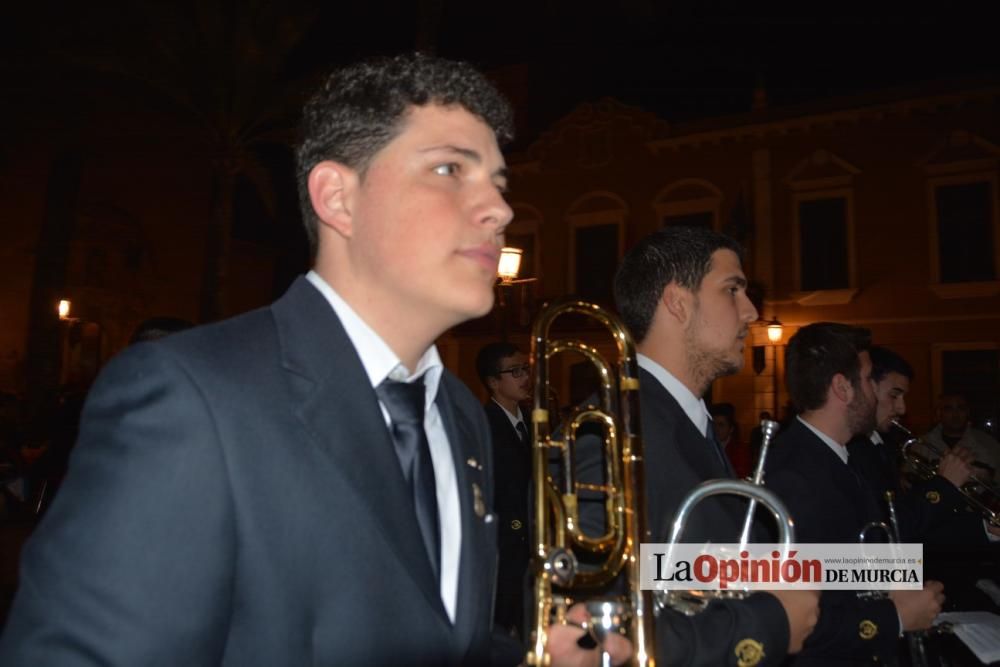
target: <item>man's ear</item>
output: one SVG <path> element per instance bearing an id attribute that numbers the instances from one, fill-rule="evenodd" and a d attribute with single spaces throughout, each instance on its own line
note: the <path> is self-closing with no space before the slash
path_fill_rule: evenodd
<path id="1" fill-rule="evenodd" d="M 674 281 L 665 287 L 661 296 L 661 302 L 670 316 L 682 324 L 686 324 L 690 316 L 691 310 L 691 303 L 693 296 L 690 291 L 682 287 Z"/>
<path id="2" fill-rule="evenodd" d="M 310 200 L 314 211 L 321 225 L 327 226 L 345 238 L 350 238 L 353 233 L 353 225 L 351 197 L 359 182 L 358 174 L 352 169 L 340 163 L 328 160 L 319 163 L 312 168 L 307 181 Z"/>
<path id="3" fill-rule="evenodd" d="M 496 393 L 497 387 L 499 383 L 499 378 L 494 376 L 488 376 L 486 379 L 486 383 L 491 395 Z"/>
<path id="4" fill-rule="evenodd" d="M 830 390 L 837 399 L 845 403 L 849 403 L 853 400 L 854 388 L 852 384 L 848 378 L 842 374 L 839 373 L 834 375 L 831 384 Z"/>

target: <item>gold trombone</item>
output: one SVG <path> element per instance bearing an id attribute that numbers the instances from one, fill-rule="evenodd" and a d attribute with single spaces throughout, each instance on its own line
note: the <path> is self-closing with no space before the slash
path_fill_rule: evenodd
<path id="1" fill-rule="evenodd" d="M 907 438 L 901 446 L 901 455 L 906 465 L 921 479 L 928 480 L 934 477 L 938 471 L 938 461 L 933 461 L 913 449 L 917 444 L 939 458 L 944 455 L 939 449 L 930 443 L 917 437 L 908 429 L 896 420 L 892 420 L 891 425 L 897 428 Z M 971 475 L 968 480 L 958 489 L 966 499 L 967 503 L 976 511 L 980 512 L 983 517 L 991 526 L 1000 527 L 1000 495 L 990 484 Z"/>
<path id="2" fill-rule="evenodd" d="M 593 620 L 589 625 L 595 636 L 600 630 L 621 631 L 633 642 L 632 664 L 642 667 L 655 665 L 652 593 L 640 589 L 639 547 L 646 530 L 642 443 L 639 432 L 639 386 L 635 347 L 630 335 L 616 315 L 592 303 L 570 299 L 547 305 L 533 323 L 531 349 L 534 383 L 532 420 L 534 502 L 533 551 L 534 588 L 533 635 L 526 663 L 533 665 L 548 665 L 548 627 L 553 619 L 563 619 L 569 604 L 609 585 L 622 575 L 628 588 L 622 598 L 590 600 L 587 606 Z M 546 398 L 549 394 L 549 361 L 556 355 L 566 352 L 580 353 L 596 366 L 600 382 L 600 406 L 575 407 L 569 415 L 560 437 L 553 435 Z M 577 340 L 551 340 L 550 330 L 557 317 L 573 313 L 594 319 L 613 335 L 619 354 L 614 368 L 597 350 Z M 585 423 L 598 423 L 604 432 L 605 486 L 598 487 L 576 483 L 574 467 L 575 443 L 578 429 Z M 606 495 L 606 533 L 598 536 L 584 534 L 579 525 L 579 490 L 600 491 Z M 548 468 L 552 450 L 560 453 L 562 477 L 560 489 L 556 489 Z M 585 570 L 579 567 L 577 553 L 598 559 L 599 564 Z"/>

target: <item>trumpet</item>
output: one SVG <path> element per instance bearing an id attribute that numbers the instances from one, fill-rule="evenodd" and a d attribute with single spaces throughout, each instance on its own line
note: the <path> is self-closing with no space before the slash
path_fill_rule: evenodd
<path id="1" fill-rule="evenodd" d="M 1000 527 L 1000 494 L 988 483 L 973 475 L 958 489 L 973 510 L 978 511 L 991 526 Z M 914 450 L 915 445 L 919 445 L 940 459 L 944 455 L 939 449 L 930 443 L 915 436 L 912 432 L 894 419 L 891 424 L 907 437 L 901 446 L 901 454 L 904 462 L 919 478 L 926 480 L 931 479 L 937 474 L 938 462 L 933 461 Z"/>
<path id="2" fill-rule="evenodd" d="M 534 374 L 532 456 L 535 518 L 532 535 L 534 585 L 533 632 L 526 663 L 545 666 L 551 661 L 547 649 L 549 622 L 564 619 L 569 604 L 613 583 L 621 575 L 628 589 L 622 598 L 589 600 L 587 606 L 592 620 L 588 625 L 597 640 L 602 632 L 623 632 L 633 643 L 633 664 L 641 667 L 654 666 L 652 592 L 640 590 L 639 547 L 647 529 L 642 445 L 639 429 L 638 368 L 634 344 L 626 328 L 614 314 L 592 303 L 570 299 L 547 305 L 532 324 L 531 359 Z M 567 352 L 580 353 L 595 365 L 600 381 L 600 406 L 577 406 L 569 415 L 560 436 L 553 436 L 546 399 L 549 394 L 549 363 L 553 356 Z M 597 350 L 577 340 L 552 340 L 549 332 L 554 321 L 565 314 L 583 315 L 598 321 L 615 339 L 618 357 L 614 368 Z M 605 486 L 597 487 L 576 482 L 574 464 L 576 433 L 584 423 L 599 423 L 604 433 Z M 582 489 L 605 493 L 605 535 L 588 535 L 580 528 L 579 493 Z M 557 489 L 549 472 L 549 451 L 560 453 L 561 488 Z M 588 569 L 580 568 L 577 553 L 599 562 Z"/>
<path id="3" fill-rule="evenodd" d="M 749 542 L 751 529 L 758 503 L 768 510 L 778 526 L 779 541 L 782 545 L 782 559 L 787 558 L 795 540 L 795 529 L 794 522 L 784 503 L 771 491 L 763 486 L 764 469 L 770 442 L 778 428 L 778 423 L 770 420 L 761 420 L 763 438 L 761 448 L 754 474 L 750 481 L 727 479 L 710 480 L 702 483 L 686 495 L 674 516 L 668 543 L 667 561 L 671 562 L 673 548 L 682 535 L 691 513 L 698 504 L 707 498 L 718 495 L 737 495 L 750 499 L 740 537 L 740 551 Z M 656 600 L 658 609 L 668 607 L 689 616 L 702 612 L 713 599 L 728 598 L 742 598 L 748 596 L 748 591 L 734 589 L 723 591 L 687 591 L 681 590 L 659 591 Z"/>

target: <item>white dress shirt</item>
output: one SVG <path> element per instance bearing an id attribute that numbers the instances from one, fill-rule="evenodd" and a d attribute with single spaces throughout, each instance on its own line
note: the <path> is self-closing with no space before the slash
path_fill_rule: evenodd
<path id="1" fill-rule="evenodd" d="M 411 374 L 381 337 L 313 270 L 305 276 L 325 297 L 339 318 L 363 365 L 372 387 L 377 388 L 385 378 L 409 383 L 423 374 L 425 387 L 425 415 L 424 426 L 429 443 L 435 478 L 441 542 L 440 594 L 445 608 L 451 620 L 455 620 L 461 545 L 461 520 L 457 480 L 450 444 L 435 400 L 443 368 L 436 346 L 429 347 L 418 362 L 416 369 Z M 387 428 L 391 425 L 390 415 L 384 405 L 379 402 Z"/>
<path id="2" fill-rule="evenodd" d="M 712 422 L 711 417 L 703 398 L 695 396 L 685 385 L 672 374 L 652 359 L 642 354 L 637 354 L 637 362 L 639 367 L 645 370 L 655 377 L 678 403 L 690 420 L 704 437 L 708 438 L 708 429 Z"/>
<path id="3" fill-rule="evenodd" d="M 510 412 L 502 405 L 494 399 L 490 399 L 501 408 L 515 430 L 516 432 L 518 423 L 523 423 L 523 416 L 519 406 L 516 407 L 518 413 L 514 414 Z"/>
<path id="4" fill-rule="evenodd" d="M 841 445 L 824 433 L 816 428 L 811 424 L 801 418 L 801 416 L 795 417 L 819 438 L 846 464 L 848 463 L 848 451 L 845 445 Z"/>

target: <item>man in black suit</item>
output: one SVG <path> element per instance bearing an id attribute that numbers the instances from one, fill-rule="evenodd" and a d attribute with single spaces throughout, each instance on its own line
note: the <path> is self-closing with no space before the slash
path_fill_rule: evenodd
<path id="1" fill-rule="evenodd" d="M 647 510 L 650 532 L 646 542 L 666 542 L 674 515 L 688 493 L 704 480 L 735 476 L 714 434 L 711 418 L 702 397 L 714 379 L 738 371 L 744 363 L 744 340 L 757 312 L 746 295 L 746 280 L 741 267 L 741 249 L 735 241 L 714 231 L 693 227 L 669 227 L 647 236 L 625 255 L 615 278 L 615 297 L 619 313 L 637 342 L 639 372 L 641 429 L 644 446 Z M 657 618 L 656 631 L 663 664 L 734 665 L 780 664 L 787 653 L 797 651 L 815 623 L 818 594 L 814 591 L 777 591 L 756 594 L 742 601 L 715 602 L 697 616 L 678 618 L 677 612 L 665 611 Z M 713 497 L 700 504 L 692 514 L 682 541 L 726 543 L 739 541 L 747 503 L 732 497 Z M 591 438 L 578 440 L 578 481 L 600 483 L 600 449 Z M 603 533 L 603 504 L 581 502 L 581 527 L 590 535 Z M 698 639 L 677 642 L 676 636 Z"/>
<path id="2" fill-rule="evenodd" d="M 107 366 L 91 392 L 65 486 L 23 553 L 21 582 L 0 646 L 0 663 L 9 666 L 76 665 L 463 665 L 490 660 L 496 539 L 488 426 L 479 405 L 464 385 L 444 369 L 432 342 L 451 326 L 490 311 L 500 246 L 512 213 L 504 200 L 505 172 L 498 142 L 510 137 L 509 105 L 483 77 L 467 65 L 421 56 L 404 56 L 345 67 L 333 74 L 306 106 L 298 163 L 300 202 L 315 255 L 314 269 L 269 308 L 125 350 Z M 549 644 L 557 660 L 598 662 L 596 650 L 581 656 L 579 628 L 556 626 Z M 628 653 L 627 642 L 607 644 L 619 661 Z"/>
<path id="3" fill-rule="evenodd" d="M 529 398 L 532 378 L 527 357 L 510 342 L 496 342 L 484 346 L 477 355 L 476 364 L 478 375 L 490 395 L 484 406 L 492 437 L 495 490 L 494 506 L 498 519 L 498 569 L 495 614 L 495 623 L 518 637 L 524 638 L 524 603 L 525 577 L 530 559 L 529 534 L 529 493 L 532 476 L 531 443 L 520 403 Z"/>
<path id="4" fill-rule="evenodd" d="M 796 521 L 797 539 L 804 543 L 857 543 L 864 525 L 883 518 L 875 492 L 850 464 L 846 444 L 855 435 L 872 432 L 876 425 L 876 397 L 871 375 L 870 336 L 867 330 L 834 323 L 818 323 L 801 328 L 790 340 L 786 350 L 787 387 L 800 414 L 778 436 L 767 466 L 767 484 L 784 500 Z M 861 600 L 851 591 L 825 591 L 822 598 L 820 622 L 795 663 L 804 665 L 855 664 L 895 659 L 900 632 L 927 629 L 940 609 L 943 599 L 941 583 L 927 581 L 923 591 L 897 590 L 882 600 Z"/>
<path id="5" fill-rule="evenodd" d="M 906 491 L 899 484 L 899 463 L 894 443 L 902 436 L 892 423 L 906 414 L 905 398 L 914 375 L 912 366 L 898 354 L 885 347 L 874 346 L 869 349 L 876 397 L 876 429 L 869 433 L 856 436 L 847 445 L 850 462 L 876 492 L 879 499 L 884 502 L 886 491 L 893 492 L 902 542 L 922 542 L 926 544 L 986 544 L 989 534 L 1000 534 L 1000 529 L 984 526 L 979 514 L 966 511 L 966 502 L 959 490 L 972 473 L 972 453 L 960 447 L 946 452 L 938 463 L 937 472 L 931 479 L 917 481 Z M 888 511 L 882 518 L 887 521 Z"/>

